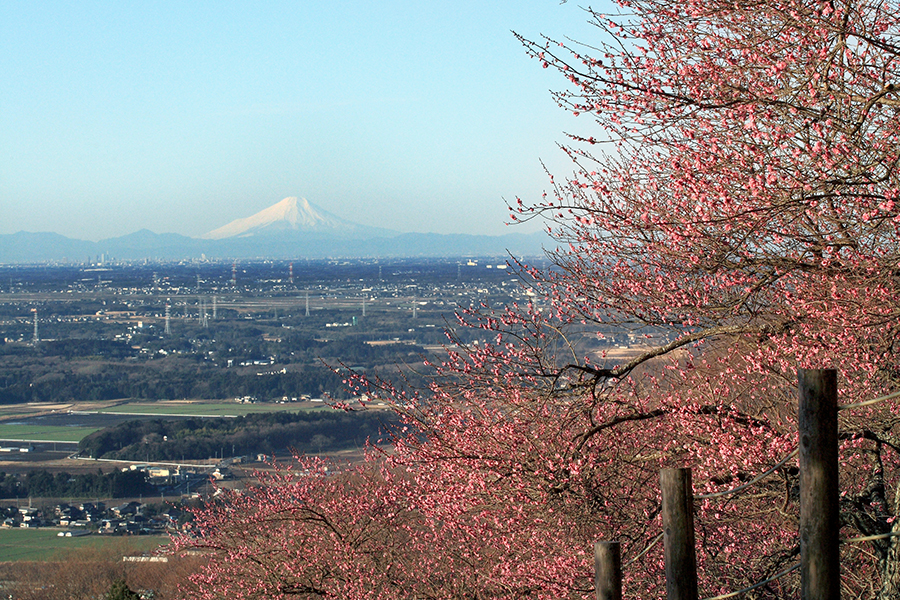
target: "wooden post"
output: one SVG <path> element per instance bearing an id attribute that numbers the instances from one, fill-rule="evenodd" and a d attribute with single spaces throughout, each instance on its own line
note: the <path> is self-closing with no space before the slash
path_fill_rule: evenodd
<path id="1" fill-rule="evenodd" d="M 594 544 L 595 585 L 596 595 L 596 600 L 622 600 L 622 583 L 620 543 L 602 541 Z"/>
<path id="2" fill-rule="evenodd" d="M 840 594 L 838 451 L 837 405 L 837 375 L 835 370 L 798 370 L 799 394 L 798 426 L 799 430 L 801 589 L 801 600 L 839 600 Z"/>
<path id="3" fill-rule="evenodd" d="M 660 481 L 662 496 L 662 519 L 664 531 L 664 545 L 667 600 L 698 600 L 697 572 L 693 517 L 693 499 L 691 469 L 665 469 L 660 472 Z"/>

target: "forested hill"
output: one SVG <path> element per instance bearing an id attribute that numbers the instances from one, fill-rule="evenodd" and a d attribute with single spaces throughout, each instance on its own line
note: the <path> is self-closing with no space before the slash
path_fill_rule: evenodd
<path id="1" fill-rule="evenodd" d="M 284 412 L 248 415 L 234 418 L 189 419 L 169 420 L 162 419 L 129 421 L 91 434 L 80 442 L 79 449 L 82 455 L 103 458 L 131 460 L 170 461 L 185 459 L 205 459 L 226 451 L 235 455 L 276 454 L 290 452 L 311 454 L 363 447 L 368 440 L 374 443 L 385 436 L 386 431 L 395 421 L 393 414 L 385 411 L 346 412 L 335 410 L 318 410 L 296 413 Z"/>

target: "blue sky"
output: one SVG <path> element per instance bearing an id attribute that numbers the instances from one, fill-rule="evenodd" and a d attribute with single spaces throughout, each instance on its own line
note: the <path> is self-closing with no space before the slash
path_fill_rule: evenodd
<path id="1" fill-rule="evenodd" d="M 288 196 L 301 196 L 343 218 L 402 231 L 508 234 L 504 199 L 536 199 L 547 186 L 541 159 L 558 175 L 570 169 L 556 145 L 567 131 L 587 132 L 589 120 L 577 120 L 556 107 L 548 90 L 564 87 L 565 79 L 526 56 L 510 30 L 529 36 L 572 37 L 590 43 L 597 34 L 578 5 L 557 0 L 501 1 L 455 1 L 201 2 L 9 2 L 0 2 L 0 232 L 53 231 L 72 237 L 95 240 L 127 234 L 142 228 L 194 236 L 254 213 Z"/>

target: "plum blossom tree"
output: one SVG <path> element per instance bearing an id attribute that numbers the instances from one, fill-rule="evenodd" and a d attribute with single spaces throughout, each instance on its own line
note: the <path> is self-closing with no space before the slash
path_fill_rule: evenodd
<path id="1" fill-rule="evenodd" d="M 627 595 L 644 598 L 663 597 L 657 471 L 661 467 L 692 466 L 697 493 L 723 491 L 769 469 L 796 448 L 795 369 L 838 368 L 845 404 L 896 390 L 900 344 L 900 179 L 896 170 L 900 146 L 900 5 L 895 1 L 836 0 L 621 0 L 615 15 L 587 10 L 601 41 L 591 45 L 519 38 L 531 56 L 565 75 L 569 86 L 555 95 L 558 104 L 590 122 L 563 147 L 576 167 L 538 202 L 512 207 L 514 220 L 544 219 L 558 243 L 549 269 L 520 268 L 536 296 L 522 304 L 461 315 L 461 320 L 492 334 L 491 344 L 453 346 L 429 390 L 407 391 L 377 380 L 355 382 L 399 412 L 407 429 L 394 431 L 389 451 L 372 450 L 365 464 L 339 476 L 270 481 L 250 494 L 230 497 L 198 516 L 200 537 L 181 541 L 218 550 L 201 585 L 208 597 L 583 598 L 592 594 L 591 544 L 600 538 L 623 541 Z M 790 462 L 742 493 L 701 499 L 697 506 L 700 582 L 704 595 L 728 593 L 786 570 L 799 556 L 796 468 Z M 897 404 L 889 401 L 841 412 L 842 518 L 846 536 L 900 534 L 900 422 Z M 842 546 L 843 584 L 846 597 L 894 598 L 900 594 L 900 537 L 882 537 Z M 753 591 L 760 598 L 795 597 L 800 582 L 794 572 Z M 603 343 L 610 334 L 630 337 L 628 353 Z"/>

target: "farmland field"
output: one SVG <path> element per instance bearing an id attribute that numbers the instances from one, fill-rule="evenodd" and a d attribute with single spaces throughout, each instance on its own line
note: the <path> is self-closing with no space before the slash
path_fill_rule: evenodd
<path id="1" fill-rule="evenodd" d="M 100 428 L 97 427 L 66 426 L 44 425 L 36 425 L 16 423 L 0 423 L 0 440 L 52 441 L 65 442 L 77 442 Z"/>
<path id="2" fill-rule="evenodd" d="M 287 404 L 265 403 L 243 404 L 234 402 L 174 401 L 139 402 L 119 402 L 96 403 L 82 407 L 76 404 L 66 405 L 63 410 L 46 411 L 39 405 L 29 405 L 32 412 L 23 411 L 21 406 L 0 408 L 0 440 L 36 442 L 69 442 L 76 443 L 91 433 L 127 420 L 143 418 L 235 417 L 255 413 L 288 412 L 298 412 L 310 410 L 330 410 L 324 404 L 310 402 Z M 4 456 L 0 454 L 0 460 L 5 460 Z"/>
<path id="3" fill-rule="evenodd" d="M 168 536 L 116 536 L 93 534 L 81 537 L 57 537 L 58 529 L 7 529 L 0 529 L 0 562 L 23 561 L 40 561 L 63 559 L 68 552 L 82 548 L 92 548 L 116 553 L 122 556 L 152 551 L 169 541 Z"/>
<path id="4" fill-rule="evenodd" d="M 297 403 L 287 404 L 265 403 L 244 404 L 233 402 L 177 402 L 158 401 L 154 402 L 130 402 L 116 405 L 99 411 L 104 414 L 126 414 L 146 416 L 187 416 L 230 417 L 256 413 L 285 412 L 297 412 L 327 408 L 322 403 Z"/>

